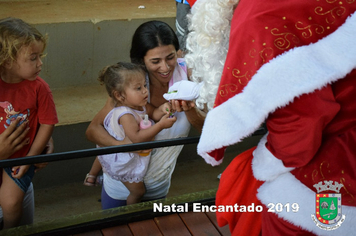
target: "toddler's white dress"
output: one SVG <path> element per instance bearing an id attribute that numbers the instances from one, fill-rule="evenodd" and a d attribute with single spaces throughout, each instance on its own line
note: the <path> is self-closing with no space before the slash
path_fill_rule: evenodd
<path id="1" fill-rule="evenodd" d="M 141 156 L 137 153 L 133 152 L 127 152 L 123 153 L 115 153 L 99 156 L 98 157 L 103 169 L 103 172 L 107 174 L 112 178 L 120 181 L 127 182 L 141 182 L 146 174 L 150 158 L 150 155 L 146 156 Z M 142 111 L 135 110 L 124 106 L 119 106 L 121 107 L 116 107 L 108 113 L 104 120 L 104 126 L 111 136 L 118 140 L 123 140 L 125 137 L 125 133 L 123 127 L 119 124 L 119 120 L 123 115 L 128 114 L 132 114 L 135 118 L 138 123 L 140 122 L 146 113 L 145 106 Z"/>

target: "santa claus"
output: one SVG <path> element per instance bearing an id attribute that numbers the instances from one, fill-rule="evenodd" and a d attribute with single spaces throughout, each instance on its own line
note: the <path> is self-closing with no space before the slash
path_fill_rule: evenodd
<path id="1" fill-rule="evenodd" d="M 353 235 L 356 230 L 354 220 L 356 216 L 356 104 L 355 100 L 356 88 L 356 0 L 286 0 L 282 1 L 252 0 L 229 1 L 225 0 L 198 0 L 192 7 L 190 18 L 190 33 L 187 40 L 187 49 L 191 52 L 186 55 L 187 64 L 192 68 L 192 80 L 204 82 L 197 105 L 201 107 L 206 104 L 209 109 L 198 146 L 198 153 L 210 164 L 217 165 L 222 162 L 225 148 L 252 134 L 264 122 L 269 132 L 261 139 L 257 147 L 237 156 L 223 174 L 216 199 L 217 204 L 263 204 L 264 212 L 250 214 L 237 212 L 217 213 L 219 225 L 228 224 L 233 235 L 330 235 Z M 336 215 L 329 221 L 319 213 L 319 191 L 330 192 L 337 190 L 339 203 Z M 334 213 L 328 213 L 329 218 Z"/>

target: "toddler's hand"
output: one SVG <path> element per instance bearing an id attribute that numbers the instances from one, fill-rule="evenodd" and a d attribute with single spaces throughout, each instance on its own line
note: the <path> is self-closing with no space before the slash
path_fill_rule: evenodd
<path id="1" fill-rule="evenodd" d="M 21 165 L 23 166 L 18 166 L 12 167 L 12 177 L 18 179 L 20 179 L 28 170 L 30 166 L 31 165 Z"/>
<path id="2" fill-rule="evenodd" d="M 168 102 L 167 102 L 163 104 L 159 107 L 159 110 L 165 114 L 166 112 L 171 110 L 172 108 L 171 109 L 171 104 Z"/>
<path id="3" fill-rule="evenodd" d="M 168 128 L 172 127 L 175 122 L 176 122 L 177 118 L 175 116 L 171 117 L 170 118 L 170 114 L 168 113 L 164 115 L 158 123 L 160 123 L 161 124 L 163 128 Z"/>
<path id="4" fill-rule="evenodd" d="M 163 104 L 159 107 L 159 110 L 164 114 L 169 113 L 169 116 L 171 117 L 175 116 L 172 114 L 174 113 L 174 109 L 172 109 L 172 106 L 170 102 L 167 102 Z"/>

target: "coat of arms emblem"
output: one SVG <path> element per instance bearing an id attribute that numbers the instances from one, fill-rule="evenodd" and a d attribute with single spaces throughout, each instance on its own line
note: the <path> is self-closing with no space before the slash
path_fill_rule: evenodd
<path id="1" fill-rule="evenodd" d="M 312 214 L 312 218 L 315 224 L 320 228 L 324 230 L 334 230 L 340 227 L 342 223 L 343 223 L 345 219 L 345 215 L 342 215 L 342 207 L 341 202 L 342 196 L 339 192 L 343 185 L 336 182 L 333 185 L 333 181 L 324 181 L 324 185 L 322 181 L 317 184 L 313 185 L 317 190 L 315 201 L 316 213 Z M 333 191 L 335 193 L 329 193 Z M 326 192 L 328 193 L 321 193 Z"/>

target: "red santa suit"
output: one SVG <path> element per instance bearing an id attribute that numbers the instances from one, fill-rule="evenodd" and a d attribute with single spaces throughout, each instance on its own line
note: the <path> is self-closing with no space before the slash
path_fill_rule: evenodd
<path id="1" fill-rule="evenodd" d="M 209 164 L 216 165 L 222 162 L 225 147 L 237 143 L 255 131 L 265 121 L 269 132 L 262 139 L 249 160 L 245 156 L 243 161 L 239 161 L 249 168 L 246 164 L 251 163 L 253 176 L 249 179 L 258 191 L 257 196 L 267 209 L 268 203 L 298 203 L 299 207 L 298 212 L 292 212 L 285 209 L 278 213 L 261 213 L 263 235 L 305 235 L 309 234 L 324 235 L 353 235 L 356 231 L 355 219 L 356 215 L 356 104 L 355 100 L 356 88 L 356 13 L 356 0 L 299 0 L 277 1 L 241 0 L 237 6 L 231 24 L 229 48 L 214 108 L 207 115 L 198 147 L 198 152 Z M 316 190 L 313 185 L 325 180 L 342 183 L 342 212 L 346 217 L 341 226 L 333 232 L 319 229 L 310 217 L 315 211 L 315 196 Z M 223 196 L 230 195 L 239 201 L 242 197 L 235 193 L 244 194 L 244 183 L 236 188 L 231 188 L 229 195 L 227 188 L 219 196 L 220 186 L 218 191 L 217 202 Z M 238 224 L 231 214 L 221 214 L 219 222 Z M 223 178 L 238 177 L 224 171 Z M 236 235 L 239 231 L 230 225 Z M 234 178 L 228 182 L 234 185 Z"/>

